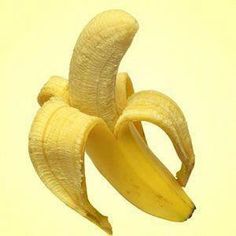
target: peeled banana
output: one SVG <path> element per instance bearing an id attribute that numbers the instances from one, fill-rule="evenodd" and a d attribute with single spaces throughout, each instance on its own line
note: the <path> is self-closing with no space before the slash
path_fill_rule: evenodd
<path id="1" fill-rule="evenodd" d="M 138 24 L 134 17 L 122 10 L 109 10 L 99 14 L 89 22 L 80 35 L 75 46 L 70 64 L 69 81 L 60 77 L 54 76 L 44 85 L 38 96 L 38 102 L 42 106 L 37 113 L 32 124 L 29 136 L 29 153 L 36 172 L 47 187 L 61 200 L 67 205 L 97 225 L 111 235 L 113 230 L 107 218 L 94 208 L 88 200 L 84 167 L 84 152 L 86 151 L 101 174 L 110 182 L 112 186 L 130 202 L 140 209 L 152 215 L 172 221 L 184 221 L 191 216 L 195 208 L 194 204 L 181 187 L 186 185 L 194 165 L 194 153 L 186 121 L 182 112 L 176 103 L 164 94 L 154 91 L 142 91 L 134 94 L 133 85 L 127 73 L 118 73 L 118 68 L 122 58 L 129 47 L 138 28 Z M 170 138 L 182 163 L 176 179 L 151 151 L 148 146 L 142 126 L 141 121 L 148 121 L 162 128 Z"/>

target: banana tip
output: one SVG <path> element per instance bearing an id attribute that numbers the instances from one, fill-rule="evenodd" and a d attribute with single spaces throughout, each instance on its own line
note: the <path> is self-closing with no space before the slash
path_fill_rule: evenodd
<path id="1" fill-rule="evenodd" d="M 103 220 L 102 218 L 99 225 L 107 234 L 112 235 L 113 231 L 112 233 L 112 227 L 109 221 L 108 222 L 108 217 L 104 217 Z"/>
<path id="2" fill-rule="evenodd" d="M 107 227 L 105 228 L 102 229 L 109 235 L 112 235 L 113 234 L 112 229 L 111 227 Z"/>
<path id="3" fill-rule="evenodd" d="M 195 204 L 191 212 L 187 218 L 186 220 L 190 219 L 191 218 L 193 214 L 196 209 L 196 208 Z"/>

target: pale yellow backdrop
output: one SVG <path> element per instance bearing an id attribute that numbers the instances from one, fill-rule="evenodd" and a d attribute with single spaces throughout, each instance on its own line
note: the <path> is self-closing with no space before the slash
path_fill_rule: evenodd
<path id="1" fill-rule="evenodd" d="M 74 44 L 83 26 L 95 15 L 101 11 L 112 8 L 122 8 L 137 18 L 140 28 L 131 47 L 120 65 L 120 71 L 128 71 L 133 80 L 136 90 L 147 89 L 154 89 L 164 92 L 175 100 L 181 107 L 186 115 L 194 146 L 196 157 L 196 165 L 186 190 L 195 202 L 197 209 L 191 219 L 184 223 L 173 223 L 153 217 L 137 209 L 118 194 L 98 172 L 87 157 L 86 167 L 89 196 L 93 204 L 104 214 L 108 215 L 112 224 L 115 236 L 209 236 L 236 236 L 235 214 L 236 210 L 236 110 L 236 0 L 174 1 L 133 1 L 51 0 L 38 1 L 34 0 L 0 0 L 0 94 L 1 98 L 0 129 L 1 146 L 0 151 L 0 236 L 66 236 L 71 235 L 94 236 L 105 235 L 101 230 L 64 205 L 43 185 L 34 171 L 28 155 L 27 146 L 27 137 L 32 120 L 39 106 L 36 101 L 38 91 L 51 74 L 67 77 L 70 58 Z M 176 170 L 179 164 L 171 143 L 161 130 L 145 124 L 150 145 L 158 156 L 172 171 Z"/>

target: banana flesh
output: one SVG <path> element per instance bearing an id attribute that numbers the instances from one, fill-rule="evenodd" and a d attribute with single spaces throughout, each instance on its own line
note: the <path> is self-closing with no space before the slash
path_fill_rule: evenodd
<path id="1" fill-rule="evenodd" d="M 84 29 L 81 33 L 79 38 L 75 46 L 70 65 L 69 81 L 70 103 L 75 107 L 87 114 L 98 116 L 104 119 L 109 127 L 113 127 L 118 117 L 118 114 L 115 101 L 115 81 L 118 67 L 122 58 L 130 45 L 135 34 L 138 29 L 138 23 L 133 17 L 124 11 L 116 10 L 110 10 L 97 15 Z"/>
<path id="2" fill-rule="evenodd" d="M 98 212 L 90 203 L 87 195 L 84 168 L 84 152 L 86 151 L 101 174 L 110 182 L 112 186 L 130 202 L 143 211 L 155 216 L 172 221 L 184 221 L 191 216 L 195 208 L 194 204 L 185 192 L 181 186 L 186 185 L 194 165 L 194 154 L 191 140 L 186 121 L 182 111 L 175 102 L 164 94 L 154 91 L 142 91 L 134 94 L 132 82 L 127 73 L 117 73 L 120 62 L 128 48 L 138 28 L 137 21 L 126 12 L 119 10 L 110 10 L 97 15 L 83 30 L 75 46 L 70 65 L 69 80 L 54 76 L 44 85 L 38 96 L 38 102 L 42 106 L 36 115 L 31 128 L 29 139 L 29 151 L 32 162 L 39 176 L 48 188 L 61 200 L 66 204 L 110 234 L 113 232 L 107 217 Z M 175 178 L 169 171 L 149 149 L 142 126 L 141 121 L 148 121 L 158 126 L 165 131 L 171 140 L 182 163 L 182 167 Z"/>

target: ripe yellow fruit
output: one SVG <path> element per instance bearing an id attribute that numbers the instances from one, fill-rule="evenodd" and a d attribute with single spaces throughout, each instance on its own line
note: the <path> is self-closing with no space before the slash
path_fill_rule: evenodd
<path id="1" fill-rule="evenodd" d="M 142 91 L 134 94 L 132 83 L 127 73 L 118 73 L 118 67 L 122 58 L 130 45 L 138 28 L 138 22 L 126 12 L 119 10 L 110 10 L 97 15 L 83 30 L 75 46 L 70 66 L 69 81 L 59 77 L 51 77 L 41 90 L 38 99 L 41 108 L 34 119 L 29 136 L 29 151 L 32 162 L 39 176 L 45 184 L 59 199 L 108 233 L 112 234 L 112 229 L 108 219 L 97 211 L 88 200 L 84 167 L 84 152 L 86 151 L 97 168 L 118 192 L 122 194 L 126 199 L 140 209 L 150 214 L 172 221 L 184 221 L 191 216 L 195 208 L 194 204 L 181 187 L 186 185 L 194 165 L 194 155 L 191 140 L 185 119 L 182 112 L 175 102 L 165 95 L 155 91 Z M 181 169 L 177 174 L 177 180 L 151 151 L 147 144 L 141 121 L 148 121 L 162 128 L 170 138 L 182 163 Z"/>

